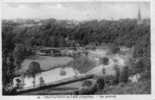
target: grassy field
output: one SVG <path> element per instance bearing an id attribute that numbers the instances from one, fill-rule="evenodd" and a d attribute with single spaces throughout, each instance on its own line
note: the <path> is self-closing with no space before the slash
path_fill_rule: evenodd
<path id="1" fill-rule="evenodd" d="M 59 57 L 45 56 L 35 56 L 28 58 L 23 61 L 21 65 L 21 68 L 19 72 L 25 72 L 27 69 L 29 65 L 32 61 L 36 61 L 36 62 L 40 63 L 40 66 L 42 70 L 47 70 L 52 68 L 56 66 L 63 65 L 64 65 L 73 60 L 71 57 Z"/>

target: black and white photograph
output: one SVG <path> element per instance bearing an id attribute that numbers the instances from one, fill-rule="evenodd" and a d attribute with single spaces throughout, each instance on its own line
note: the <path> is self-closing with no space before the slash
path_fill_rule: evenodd
<path id="1" fill-rule="evenodd" d="M 2 7 L 1 19 L 2 65 L 2 95 L 5 96 L 49 95 L 137 95 L 142 94 L 147 95 L 151 94 L 151 53 L 151 16 L 150 7 L 151 5 L 149 1 L 133 2 L 125 2 L 121 1 L 117 2 L 107 1 L 106 2 L 100 1 L 92 1 L 76 2 L 69 1 L 65 2 L 3 2 Z"/>

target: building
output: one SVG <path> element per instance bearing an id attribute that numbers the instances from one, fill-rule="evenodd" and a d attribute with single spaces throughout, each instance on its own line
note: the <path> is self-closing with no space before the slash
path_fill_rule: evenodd
<path id="1" fill-rule="evenodd" d="M 142 24 L 144 22 L 142 20 L 140 8 L 139 7 L 138 11 L 137 24 Z"/>

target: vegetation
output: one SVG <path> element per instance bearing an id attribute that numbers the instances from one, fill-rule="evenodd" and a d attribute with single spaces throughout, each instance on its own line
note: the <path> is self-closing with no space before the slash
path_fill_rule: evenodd
<path id="1" fill-rule="evenodd" d="M 46 19 L 47 20 L 42 20 L 38 21 L 30 20 L 17 21 L 5 20 L 2 21 L 2 46 L 3 66 L 2 70 L 3 74 L 3 86 L 4 86 L 12 81 L 11 80 L 14 75 L 15 68 L 20 68 L 20 64 L 27 56 L 32 55 L 31 49 L 36 47 L 37 46 L 63 47 L 76 46 L 77 44 L 81 46 L 85 46 L 89 45 L 93 46 L 95 45 L 110 44 L 117 46 L 123 45 L 121 46 L 133 47 L 135 48 L 134 55 L 135 58 L 139 58 L 141 62 L 137 62 L 137 64 L 132 66 L 136 66 L 131 70 L 133 74 L 134 73 L 140 72 L 149 81 L 151 76 L 150 49 L 150 24 L 145 23 L 150 21 L 147 19 L 143 21 L 145 22 L 141 24 L 137 24 L 137 20 L 135 19 L 124 19 L 115 21 L 107 20 L 101 20 L 99 21 L 95 20 L 79 22 L 80 23 L 76 24 L 71 21 L 66 20 Z M 82 65 L 92 66 L 90 62 L 86 64 L 83 60 L 79 61 L 76 62 L 80 62 L 80 63 L 74 63 L 75 67 L 79 70 L 83 67 Z M 90 67 L 80 70 L 83 71 L 87 70 L 92 67 Z M 117 52 L 116 48 L 113 52 Z M 25 53 L 28 51 L 30 53 Z M 31 27 L 28 25 L 31 24 Z M 85 59 L 86 60 L 85 58 L 81 58 L 81 59 Z M 9 61 L 10 63 L 6 62 Z M 79 64 L 82 63 L 83 61 L 83 64 Z M 10 60 L 5 60 L 8 59 Z M 139 67 L 142 66 L 144 67 Z"/>
<path id="2" fill-rule="evenodd" d="M 33 79 L 33 87 L 35 87 L 35 80 L 36 74 L 41 73 L 41 71 L 40 64 L 37 62 L 31 62 L 27 71 L 26 74 L 27 75 L 31 77 L 33 77 L 34 81 Z"/>
<path id="3" fill-rule="evenodd" d="M 3 94 L 7 94 L 8 88 L 8 86 L 10 86 L 14 76 L 15 72 L 15 67 L 13 63 L 14 61 L 13 60 L 13 56 L 10 54 L 9 53 L 7 57 L 3 55 L 2 65 L 6 67 L 2 67 L 3 75 L 2 73 L 2 78 L 3 82 L 2 80 L 3 88 Z"/>
<path id="4" fill-rule="evenodd" d="M 14 65 L 15 65 L 17 69 L 20 69 L 20 65 L 25 58 L 30 55 L 32 55 L 32 51 L 24 46 L 24 44 L 19 43 L 21 44 L 16 44 L 16 45 L 13 52 L 14 61 Z"/>
<path id="5" fill-rule="evenodd" d="M 142 80 L 144 81 L 140 81 L 137 83 L 131 83 L 129 82 L 125 84 L 126 83 L 119 83 L 118 85 L 108 86 L 105 87 L 104 90 L 100 90 L 95 93 L 98 94 L 150 94 L 151 92 L 151 81 L 149 80 Z"/>
<path id="6" fill-rule="evenodd" d="M 150 47 L 148 46 L 150 35 L 150 26 L 145 24 L 137 25 L 137 24 L 136 20 L 127 19 L 127 20 L 110 21 L 104 20 L 99 21 L 95 20 L 82 22 L 78 24 L 71 23 L 73 24 L 72 27 L 69 23 L 68 25 L 68 21 L 61 21 L 53 19 L 50 19 L 46 20 L 42 20 L 37 23 L 41 23 L 41 25 L 38 25 L 32 21 L 32 23 L 30 23 L 35 25 L 31 27 L 25 26 L 19 22 L 8 21 L 4 20 L 2 24 L 3 24 L 3 37 L 5 44 L 3 44 L 3 47 L 8 47 L 10 46 L 6 45 L 12 42 L 6 39 L 5 41 L 6 36 L 10 36 L 6 38 L 10 38 L 13 41 L 12 44 L 17 43 L 23 43 L 28 46 L 30 46 L 28 47 L 40 45 L 38 46 L 50 46 L 54 47 L 71 46 L 71 42 L 79 43 L 81 46 L 90 44 L 94 44 L 94 43 L 99 45 L 103 43 L 113 43 L 119 45 L 124 45 L 130 47 L 134 45 L 136 45 L 142 48 L 143 47 Z M 146 42 L 142 43 L 144 42 L 138 42 L 142 40 Z M 11 47 L 12 49 L 15 47 Z M 5 42 L 8 41 L 8 43 Z M 141 51 L 137 52 L 140 53 L 140 52 Z"/>
<path id="7" fill-rule="evenodd" d="M 89 71 L 90 69 L 94 68 L 95 64 L 92 60 L 88 59 L 88 57 L 84 56 L 79 56 L 81 57 L 77 57 L 67 65 L 74 67 L 73 68 L 77 70 L 81 73 L 85 73 Z"/>

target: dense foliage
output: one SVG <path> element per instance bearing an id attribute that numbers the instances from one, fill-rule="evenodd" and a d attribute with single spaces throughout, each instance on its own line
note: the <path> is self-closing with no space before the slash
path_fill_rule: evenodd
<path id="1" fill-rule="evenodd" d="M 130 47 L 136 44 L 137 48 L 141 48 L 145 47 L 144 49 L 149 47 L 150 41 L 150 25 L 148 24 L 144 24 L 138 25 L 136 20 L 132 20 L 130 19 L 114 21 L 103 20 L 99 21 L 95 20 L 90 21 L 80 22 L 77 24 L 73 23 L 75 22 L 65 21 L 61 21 L 53 19 L 49 19 L 47 20 L 42 20 L 38 22 L 33 22 L 26 23 L 27 21 L 23 23 L 19 22 L 8 21 L 4 20 L 2 24 L 3 28 L 2 34 L 3 40 L 3 48 L 9 48 L 10 51 L 14 48 L 14 44 L 17 43 L 21 43 L 26 44 L 24 45 L 28 47 L 37 46 L 49 46 L 56 47 L 71 46 L 70 42 L 74 42 L 75 44 L 79 43 L 81 46 L 90 44 L 94 43 L 98 44 L 107 43 L 113 43 L 119 45 L 124 45 Z M 136 53 L 144 52 L 148 52 L 150 50 L 147 50 L 140 51 Z M 141 54 L 136 54 L 139 55 Z"/>

